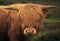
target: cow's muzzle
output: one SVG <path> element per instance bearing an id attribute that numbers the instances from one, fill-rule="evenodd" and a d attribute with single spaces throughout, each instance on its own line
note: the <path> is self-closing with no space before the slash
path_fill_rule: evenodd
<path id="1" fill-rule="evenodd" d="M 35 34 L 37 33 L 37 30 L 33 28 L 26 28 L 25 27 L 24 32 L 25 35 L 32 34 L 30 35 Z"/>

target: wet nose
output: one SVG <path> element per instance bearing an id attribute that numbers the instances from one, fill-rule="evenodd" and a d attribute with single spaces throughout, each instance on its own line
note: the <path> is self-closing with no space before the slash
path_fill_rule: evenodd
<path id="1" fill-rule="evenodd" d="M 27 34 L 36 34 L 36 30 L 33 28 L 26 28 L 24 31 L 25 36 Z"/>

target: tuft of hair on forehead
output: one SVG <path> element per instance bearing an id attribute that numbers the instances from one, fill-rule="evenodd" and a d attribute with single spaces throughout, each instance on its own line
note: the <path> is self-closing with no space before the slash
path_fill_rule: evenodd
<path id="1" fill-rule="evenodd" d="M 40 11 L 42 8 L 42 6 L 38 4 L 34 4 L 32 3 L 24 4 L 19 3 L 15 4 L 12 4 L 7 6 L 10 7 L 20 9 L 24 7 L 29 8 L 35 8 L 38 12 L 42 12 Z"/>
<path id="2" fill-rule="evenodd" d="M 22 4 L 25 6 L 23 6 L 19 9 L 19 13 L 22 13 L 19 15 L 23 14 L 27 14 L 29 17 L 29 13 L 32 17 L 32 15 L 36 17 L 39 17 L 39 15 L 42 15 L 43 17 L 42 10 L 41 11 L 42 7 L 40 5 L 36 4 L 24 4 L 26 5 Z"/>

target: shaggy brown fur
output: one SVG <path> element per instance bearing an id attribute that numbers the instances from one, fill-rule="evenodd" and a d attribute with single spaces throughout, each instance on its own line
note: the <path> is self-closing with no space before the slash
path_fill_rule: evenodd
<path id="1" fill-rule="evenodd" d="M 10 41 L 31 41 L 32 36 L 31 38 L 32 34 L 33 35 L 38 33 L 40 29 L 41 31 L 43 23 L 44 22 L 42 22 L 44 18 L 44 16 L 45 16 L 43 11 L 42 8 L 43 10 L 42 6 L 41 6 L 37 4 L 12 4 L 14 5 L 9 5 L 9 6 L 3 9 L 0 9 L 0 34 L 3 38 L 3 35 L 8 36 Z M 18 9 L 18 11 L 16 10 L 15 9 Z M 11 9 L 12 7 L 13 9 Z M 16 6 L 18 7 L 15 7 Z M 13 7 L 14 7 L 15 8 L 13 8 Z M 45 10 L 45 9 L 44 8 L 44 10 Z M 31 36 L 30 35 L 31 33 Z"/>
<path id="2" fill-rule="evenodd" d="M 15 10 L 10 10 L 4 9 L 0 9 L 0 41 L 4 40 L 5 39 L 1 39 L 5 37 L 6 38 L 11 27 L 11 23 L 16 19 L 17 15 L 17 11 Z M 14 18 L 14 19 L 13 20 L 13 18 Z"/>

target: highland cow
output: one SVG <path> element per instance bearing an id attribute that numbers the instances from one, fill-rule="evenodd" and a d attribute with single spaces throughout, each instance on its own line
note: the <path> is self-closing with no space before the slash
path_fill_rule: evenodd
<path id="1" fill-rule="evenodd" d="M 47 8 L 55 7 L 53 6 L 44 6 L 37 4 L 19 4 L 21 5 L 17 4 L 17 7 L 14 3 L 14 5 L 10 5 L 4 8 L 5 9 L 0 9 L 0 33 L 1 37 L 8 36 L 9 40 L 10 41 L 31 41 L 32 36 L 36 34 L 43 29 L 43 20 L 45 16 L 47 11 L 48 11 Z M 16 6 L 16 7 L 15 8 L 15 6 Z M 13 7 L 14 7 L 14 8 L 13 9 Z"/>

